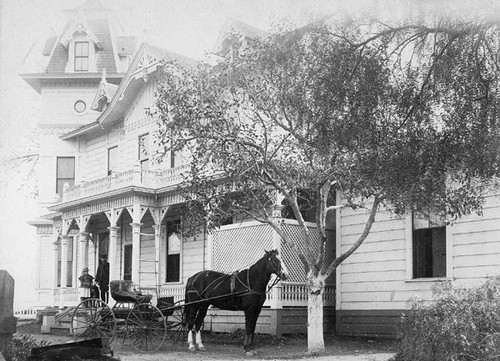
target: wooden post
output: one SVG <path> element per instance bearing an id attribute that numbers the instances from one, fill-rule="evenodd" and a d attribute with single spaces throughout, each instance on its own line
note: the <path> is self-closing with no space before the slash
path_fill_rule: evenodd
<path id="1" fill-rule="evenodd" d="M 13 316 L 14 312 L 13 313 L 14 290 L 15 282 L 11 275 L 5 270 L 0 270 L 0 352 L 10 341 L 13 335 L 16 331 L 16 323 L 17 319 Z"/>
<path id="2" fill-rule="evenodd" d="M 108 228 L 110 232 L 109 239 L 108 257 L 108 261 L 110 265 L 110 274 L 109 272 L 110 281 L 118 279 L 117 274 L 118 265 L 120 264 L 119 259 L 120 261 L 119 255 L 117 251 L 118 237 L 118 232 L 121 228 L 114 226 Z"/>
<path id="3" fill-rule="evenodd" d="M 131 223 L 132 229 L 132 245 L 133 243 L 132 250 L 132 281 L 137 284 L 140 284 L 140 256 L 141 236 L 140 234 L 142 223 Z"/>

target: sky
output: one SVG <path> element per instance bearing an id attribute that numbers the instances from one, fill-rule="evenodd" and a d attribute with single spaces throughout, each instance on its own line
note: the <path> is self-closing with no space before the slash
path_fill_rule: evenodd
<path id="1" fill-rule="evenodd" d="M 211 49 L 224 22 L 229 18 L 237 19 L 265 30 L 271 30 L 273 25 L 286 19 L 299 26 L 325 15 L 367 17 L 376 12 L 387 18 L 395 18 L 406 12 L 432 5 L 437 12 L 457 11 L 464 13 L 479 10 L 496 12 L 500 1 L 490 0 L 435 1 L 427 0 L 101 0 L 105 5 L 115 10 L 128 34 L 137 35 L 151 44 L 198 59 Z M 86 0 L 0 0 L 0 161 L 36 152 L 36 145 L 31 134 L 36 124 L 36 116 L 40 106 L 38 95 L 18 75 L 35 65 L 29 55 L 52 33 L 58 31 L 64 24 L 63 9 L 74 9 Z M 32 164 L 24 164 L 9 172 L 0 171 L 0 269 L 7 269 L 16 280 L 16 298 L 29 298 L 33 287 L 35 258 L 34 249 L 35 229 L 25 222 L 35 218 L 39 211 L 36 202 L 33 176 L 26 181 L 25 175 L 31 170 Z"/>

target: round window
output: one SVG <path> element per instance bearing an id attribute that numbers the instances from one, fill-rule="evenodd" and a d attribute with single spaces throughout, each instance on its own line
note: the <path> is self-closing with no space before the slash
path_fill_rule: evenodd
<path id="1" fill-rule="evenodd" d="M 75 102 L 74 106 L 74 110 L 79 113 L 83 113 L 86 109 L 86 103 L 84 101 L 80 100 L 79 100 Z"/>

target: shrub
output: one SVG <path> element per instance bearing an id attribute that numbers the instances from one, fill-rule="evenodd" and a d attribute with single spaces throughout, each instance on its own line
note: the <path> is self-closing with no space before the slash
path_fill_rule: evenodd
<path id="1" fill-rule="evenodd" d="M 29 355 L 32 348 L 35 347 L 45 346 L 49 343 L 45 341 L 38 342 L 33 336 L 25 335 L 15 335 L 12 339 L 2 352 L 3 355 L 6 361 L 24 361 L 28 360 Z"/>
<path id="2" fill-rule="evenodd" d="M 500 277 L 494 277 L 478 287 L 464 289 L 454 288 L 450 282 L 443 282 L 434 289 L 434 299 L 430 304 L 420 300 L 412 300 L 410 310 L 403 319 L 400 328 L 400 340 L 397 353 L 394 359 L 398 361 L 449 361 L 487 360 L 494 361 L 500 361 Z"/>

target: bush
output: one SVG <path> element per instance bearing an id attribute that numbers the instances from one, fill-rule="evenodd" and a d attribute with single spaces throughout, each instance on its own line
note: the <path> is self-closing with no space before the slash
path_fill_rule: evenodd
<path id="1" fill-rule="evenodd" d="M 33 336 L 25 335 L 16 335 L 3 350 L 2 353 L 6 361 L 26 361 L 30 355 L 30 350 L 34 347 L 48 346 L 48 342 L 44 341 L 38 342 Z"/>
<path id="2" fill-rule="evenodd" d="M 398 347 L 398 351 L 394 359 L 398 361 L 428 361 L 432 360 L 447 361 L 485 360 L 500 361 L 500 276 L 488 280 L 479 287 L 464 289 L 456 289 L 448 282 L 443 282 L 434 289 L 434 301 L 429 304 L 421 300 L 413 300 L 408 314 L 403 318 L 400 329 L 401 338 Z"/>

